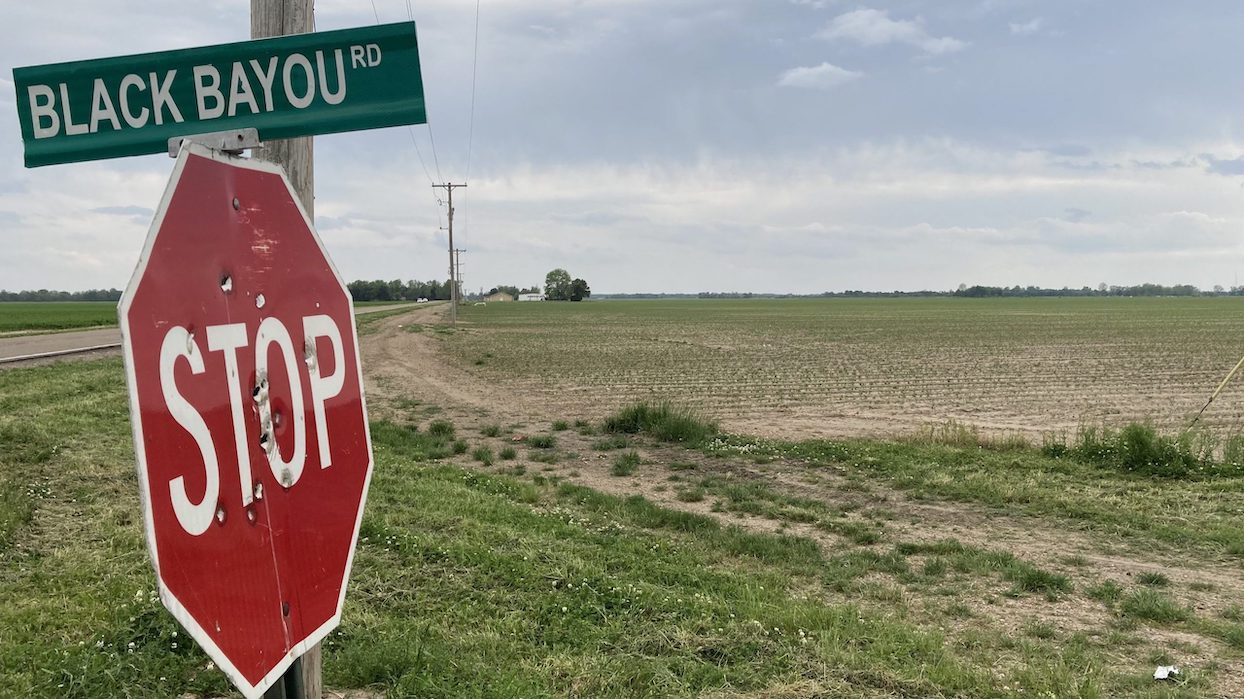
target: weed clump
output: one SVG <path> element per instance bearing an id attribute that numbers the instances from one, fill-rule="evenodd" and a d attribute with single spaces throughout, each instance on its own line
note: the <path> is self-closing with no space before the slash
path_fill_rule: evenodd
<path id="1" fill-rule="evenodd" d="M 528 445 L 535 448 L 544 449 L 552 449 L 556 444 L 556 440 L 554 436 L 550 435 L 533 435 L 527 441 Z"/>
<path id="2" fill-rule="evenodd" d="M 670 442 L 696 444 L 704 442 L 718 433 L 717 423 L 703 419 L 687 408 L 677 408 L 667 403 L 640 402 L 624 408 L 604 421 L 602 428 L 605 432 L 634 434 L 646 433 L 661 441 Z"/>
<path id="3" fill-rule="evenodd" d="M 1191 617 L 1188 609 L 1180 606 L 1168 596 L 1156 590 L 1149 588 L 1143 588 L 1134 591 L 1123 599 L 1120 606 L 1120 610 L 1124 615 L 1160 623 L 1173 623 L 1186 621 Z"/>
<path id="4" fill-rule="evenodd" d="M 614 461 L 611 470 L 611 474 L 615 476 L 628 476 L 633 474 L 640 461 L 640 457 L 638 453 L 632 450 L 618 455 Z"/>
<path id="5" fill-rule="evenodd" d="M 455 434 L 455 429 L 453 423 L 446 420 L 434 420 L 427 426 L 427 433 L 432 436 L 447 439 L 452 439 Z"/>
<path id="6" fill-rule="evenodd" d="M 1133 422 L 1117 431 L 1106 428 L 1087 427 L 1081 428 L 1073 444 L 1067 445 L 1056 442 L 1047 442 L 1041 450 L 1048 456 L 1058 458 L 1067 457 L 1117 471 L 1156 478 L 1192 480 L 1216 476 L 1244 476 L 1244 466 L 1233 461 L 1215 461 L 1212 446 L 1187 434 L 1175 437 L 1160 434 L 1153 426 Z"/>

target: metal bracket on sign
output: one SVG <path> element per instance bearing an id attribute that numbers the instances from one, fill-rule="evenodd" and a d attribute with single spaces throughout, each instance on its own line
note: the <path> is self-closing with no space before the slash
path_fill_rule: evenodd
<path id="1" fill-rule="evenodd" d="M 215 150 L 234 155 L 239 155 L 243 150 L 262 147 L 257 129 L 253 128 L 240 129 L 183 136 L 179 136 L 168 139 L 168 153 L 171 158 L 177 157 L 184 142 L 189 142 L 199 144 Z"/>

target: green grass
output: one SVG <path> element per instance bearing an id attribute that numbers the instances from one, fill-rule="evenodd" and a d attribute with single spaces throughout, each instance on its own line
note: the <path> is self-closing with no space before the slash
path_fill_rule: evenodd
<path id="1" fill-rule="evenodd" d="M 512 446 L 505 446 L 498 453 L 499 458 L 503 460 L 514 460 L 517 456 L 517 450 Z"/>
<path id="2" fill-rule="evenodd" d="M 633 450 L 619 454 L 614 459 L 610 471 L 611 475 L 616 476 L 629 476 L 634 473 L 641 460 L 639 454 Z"/>
<path id="3" fill-rule="evenodd" d="M 1136 580 L 1139 584 L 1154 587 L 1168 587 L 1170 583 L 1169 577 L 1159 572 L 1142 572 L 1136 576 Z"/>
<path id="4" fill-rule="evenodd" d="M 556 445 L 556 438 L 552 435 L 534 435 L 526 439 L 528 446 L 539 449 L 553 449 Z"/>
<path id="5" fill-rule="evenodd" d="M 442 419 L 438 419 L 430 422 L 427 428 L 427 432 L 431 435 L 448 439 L 452 439 L 455 435 L 455 428 L 452 422 Z"/>
<path id="6" fill-rule="evenodd" d="M 1074 459 L 1049 456 L 1037 448 L 1005 451 L 909 441 L 883 442 L 868 440 L 813 440 L 795 443 L 725 435 L 717 437 L 701 448 L 707 455 L 749 457 L 761 452 L 815 465 L 837 467 L 861 482 L 876 480 L 921 499 L 937 499 L 979 504 L 1009 513 L 1047 517 L 1107 535 L 1123 537 L 1136 547 L 1157 544 L 1168 548 L 1244 559 L 1244 521 L 1239 517 L 1237 504 L 1244 495 L 1244 477 L 1228 476 L 1175 480 L 1107 469 Z"/>
<path id="7" fill-rule="evenodd" d="M 631 444 L 631 440 L 624 435 L 618 434 L 612 434 L 595 441 L 592 445 L 593 449 L 599 451 L 607 451 L 628 448 Z"/>
<path id="8" fill-rule="evenodd" d="M 472 451 L 472 456 L 474 460 L 479 462 L 485 466 L 491 466 L 494 461 L 494 455 L 491 448 L 485 446 L 481 446 Z"/>
<path id="9" fill-rule="evenodd" d="M 1164 593 L 1150 588 L 1140 588 L 1129 593 L 1120 600 L 1119 609 L 1122 614 L 1133 618 L 1165 624 L 1188 621 L 1191 617 L 1190 611 L 1186 608 L 1179 605 Z"/>
<path id="10" fill-rule="evenodd" d="M 693 445 L 702 443 L 717 433 L 718 429 L 716 423 L 702 418 L 689 409 L 676 407 L 666 403 L 639 402 L 626 407 L 605 419 L 602 425 L 603 430 L 610 433 L 647 434 L 661 441 L 683 443 Z"/>
<path id="11" fill-rule="evenodd" d="M 1133 423 L 1116 430 L 1088 427 L 1080 429 L 1076 438 L 1070 446 L 1055 441 L 1045 445 L 1043 451 L 1050 456 L 1059 457 L 1065 456 L 1119 471 L 1166 479 L 1199 479 L 1244 476 L 1244 462 L 1235 460 L 1240 456 L 1240 439 L 1232 438 L 1222 445 L 1210 434 L 1202 432 L 1186 432 L 1176 437 L 1160 434 L 1152 425 Z M 1215 458 L 1216 451 L 1226 456 L 1226 460 Z"/>
<path id="12" fill-rule="evenodd" d="M 32 330 L 58 330 L 117 325 L 117 302 L 0 302 L 0 332 Z"/>
<path id="13" fill-rule="evenodd" d="M 448 697 L 832 697 L 1017 696 L 1085 696 L 1197 697 L 1214 695 L 1213 667 L 1192 667 L 1180 685 L 1154 685 L 1147 653 L 1119 653 L 1119 648 L 1026 626 L 1032 633 L 1017 641 L 973 622 L 961 633 L 925 618 L 885 585 L 927 586 L 928 559 L 941 558 L 940 579 L 970 573 L 1040 590 L 1055 587 L 1057 578 L 1031 573 L 1022 561 L 952 542 L 825 552 L 808 538 L 743 530 L 707 517 L 661 507 L 641 497 L 616 497 L 581 486 L 475 472 L 436 461 L 452 450 L 453 434 L 376 421 L 372 426 L 376 463 L 342 626 L 324 640 L 326 685 L 337 690 L 366 689 L 391 696 Z M 17 697 L 226 696 L 230 688 L 152 596 L 154 581 L 143 540 L 121 362 L 112 359 L 0 372 L 0 482 L 7 493 L 0 521 L 12 522 L 0 550 L 0 694 Z M 1226 640 L 1239 636 L 1239 624 L 1223 618 L 1209 631 Z"/>
<path id="14" fill-rule="evenodd" d="M 400 308 L 364 313 L 356 313 L 355 320 L 357 328 L 360 334 L 366 334 L 373 331 L 379 321 L 411 312 L 415 307 L 414 303 L 410 303 Z M 399 302 L 384 302 L 378 303 L 355 304 L 361 307 L 372 305 L 392 305 Z M 420 330 L 410 329 L 412 331 L 417 332 Z"/>

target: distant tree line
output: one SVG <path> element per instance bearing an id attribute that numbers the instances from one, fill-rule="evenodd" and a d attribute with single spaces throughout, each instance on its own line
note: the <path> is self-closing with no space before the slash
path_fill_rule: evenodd
<path id="1" fill-rule="evenodd" d="M 1088 296 L 1094 297 L 1113 296 L 1135 297 L 1140 296 L 1190 296 L 1213 295 L 1244 295 L 1244 287 L 1234 287 L 1229 291 L 1218 285 L 1210 292 L 1204 292 L 1192 285 L 1178 285 L 1168 286 L 1147 283 L 1133 286 L 1108 286 L 1104 283 L 1095 288 L 1086 286 L 1079 289 L 1064 288 L 1060 289 L 1048 289 L 1032 286 L 999 287 L 976 285 L 970 286 L 962 285 L 952 295 L 975 298 L 993 297 Z"/>
<path id="2" fill-rule="evenodd" d="M 12 301 L 35 302 L 95 301 L 106 301 L 115 302 L 119 300 L 122 294 L 121 290 L 115 289 L 94 289 L 72 292 L 42 289 L 38 290 L 27 290 L 12 292 L 0 289 L 0 302 Z"/>
<path id="3" fill-rule="evenodd" d="M 419 299 L 438 300 L 446 300 L 451 298 L 452 287 L 450 281 L 420 281 L 414 280 L 404 281 L 395 279 L 390 281 L 376 280 L 369 281 L 359 280 L 351 282 L 347 285 L 354 300 L 359 301 L 414 301 Z"/>

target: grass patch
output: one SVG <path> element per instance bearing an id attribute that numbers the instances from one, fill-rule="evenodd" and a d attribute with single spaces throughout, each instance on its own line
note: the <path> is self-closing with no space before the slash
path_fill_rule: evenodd
<path id="1" fill-rule="evenodd" d="M 1085 589 L 1085 593 L 1088 597 L 1102 602 L 1108 605 L 1113 605 L 1121 599 L 1124 591 L 1123 587 L 1113 580 L 1107 580 L 1097 585 Z"/>
<path id="2" fill-rule="evenodd" d="M 539 449 L 553 449 L 556 445 L 556 438 L 552 435 L 533 435 L 526 440 L 528 445 L 531 447 Z"/>
<path id="3" fill-rule="evenodd" d="M 494 438 L 499 437 L 502 432 L 502 428 L 498 425 L 494 424 L 490 424 L 482 427 L 480 430 L 481 435 L 485 437 Z"/>
<path id="4" fill-rule="evenodd" d="M 1143 588 L 1132 591 L 1122 598 L 1118 609 L 1124 616 L 1164 624 L 1169 624 L 1188 621 L 1191 617 L 1189 610 L 1179 605 L 1167 595 L 1157 590 L 1150 588 Z"/>
<path id="5" fill-rule="evenodd" d="M 703 488 L 696 487 L 692 488 L 683 488 L 676 491 L 676 497 L 679 501 L 689 503 L 702 502 L 705 498 L 705 491 Z"/>
<path id="6" fill-rule="evenodd" d="M 559 463 L 561 459 L 561 455 L 557 451 L 551 450 L 543 450 L 539 451 L 528 451 L 527 458 L 532 461 L 552 465 Z"/>
<path id="7" fill-rule="evenodd" d="M 1164 479 L 1195 479 L 1244 476 L 1244 460 L 1215 461 L 1214 452 L 1218 446 L 1207 433 L 1183 433 L 1177 437 L 1162 435 L 1151 425 L 1132 423 L 1116 431 L 1106 428 L 1082 427 L 1072 445 L 1048 444 L 1044 447 L 1045 454 L 1056 457 L 1067 456 L 1108 469 Z M 1239 456 L 1239 444 L 1232 441 L 1223 450 L 1227 456 Z"/>
<path id="8" fill-rule="evenodd" d="M 499 458 L 503 460 L 514 460 L 517 456 L 517 450 L 512 446 L 505 446 L 498 453 Z"/>
<path id="9" fill-rule="evenodd" d="M 484 446 L 480 446 L 473 450 L 472 455 L 473 459 L 481 463 L 485 466 L 491 466 L 494 462 L 494 455 L 491 448 Z"/>
<path id="10" fill-rule="evenodd" d="M 606 451 L 629 448 L 631 445 L 631 440 L 624 435 L 618 434 L 612 434 L 593 442 L 592 449 L 599 451 Z"/>
<path id="11" fill-rule="evenodd" d="M 849 480 L 843 486 L 876 480 L 920 498 L 939 499 L 975 503 L 1010 513 L 1052 518 L 1069 522 L 1075 527 L 1128 539 L 1137 546 L 1159 543 L 1208 554 L 1244 557 L 1244 524 L 1232 504 L 1244 496 L 1244 477 L 1168 479 L 1104 468 L 1069 457 L 1053 457 L 1040 450 L 1000 451 L 909 442 L 881 442 L 869 440 L 817 440 L 795 443 L 721 435 L 701 448 L 707 455 L 748 456 L 762 450 L 795 461 L 830 465 L 843 471 Z"/>
<path id="12" fill-rule="evenodd" d="M 551 426 L 553 431 L 564 431 L 568 430 L 570 426 L 568 422 L 563 420 L 558 420 L 553 422 Z"/>
<path id="13" fill-rule="evenodd" d="M 614 476 L 629 476 L 634 473 L 641 460 L 639 454 L 633 450 L 617 455 L 613 461 L 610 472 Z"/>
<path id="14" fill-rule="evenodd" d="M 1013 584 L 1012 594 L 1041 593 L 1054 595 L 1072 592 L 1072 584 L 1066 576 L 1040 569 L 1008 552 L 983 549 L 967 546 L 953 539 L 930 543 L 903 543 L 895 546 L 895 552 L 903 557 L 917 554 L 942 556 L 951 567 L 961 571 L 981 574 L 996 573 L 1003 579 Z"/>
<path id="15" fill-rule="evenodd" d="M 439 419 L 428 423 L 427 431 L 430 435 L 447 439 L 452 439 L 455 435 L 455 427 L 451 421 Z"/>
<path id="16" fill-rule="evenodd" d="M 696 445 L 706 441 L 718 433 L 718 428 L 715 422 L 705 420 L 689 409 L 675 407 L 667 403 L 639 402 L 622 409 L 605 420 L 602 425 L 603 430 L 610 433 L 647 434 L 661 441 Z"/>
<path id="17" fill-rule="evenodd" d="M 1168 587 L 1170 583 L 1169 577 L 1159 572 L 1151 572 L 1147 571 L 1141 573 L 1136 576 L 1136 580 L 1139 584 L 1151 587 Z"/>

